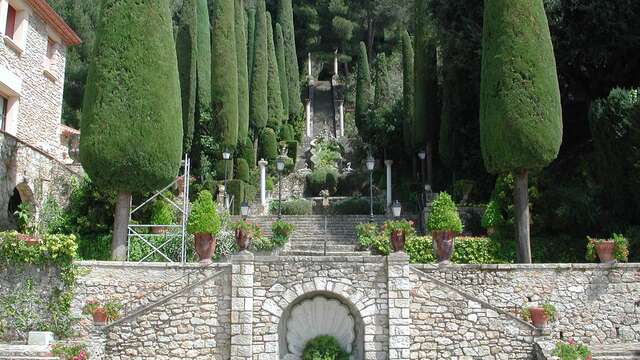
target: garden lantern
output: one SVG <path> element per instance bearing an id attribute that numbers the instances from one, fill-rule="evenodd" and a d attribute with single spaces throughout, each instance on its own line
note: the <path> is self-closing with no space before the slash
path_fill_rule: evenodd
<path id="1" fill-rule="evenodd" d="M 375 159 L 370 155 L 369 155 L 366 161 L 366 166 L 369 172 L 370 198 L 370 222 L 373 222 L 374 218 L 373 213 L 373 198 L 372 177 L 372 173 L 374 169 L 375 165 Z"/>
<path id="2" fill-rule="evenodd" d="M 392 211 L 394 219 L 395 218 L 399 218 L 401 214 L 401 205 L 399 201 L 397 200 L 393 203 L 392 207 Z"/>
<path id="3" fill-rule="evenodd" d="M 240 208 L 242 218 L 246 220 L 249 214 L 249 206 L 247 202 L 245 201 L 246 202 L 242 202 Z"/>

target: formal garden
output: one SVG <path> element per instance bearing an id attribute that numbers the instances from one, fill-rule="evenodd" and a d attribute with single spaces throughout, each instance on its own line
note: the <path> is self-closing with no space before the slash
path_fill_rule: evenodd
<path id="1" fill-rule="evenodd" d="M 13 216 L 17 227 L 0 232 L 0 358 L 117 359 L 428 359 L 631 359 L 640 357 L 640 277 L 640 200 L 637 196 L 640 116 L 640 32 L 635 28 L 640 8 L 634 1 L 494 0 L 368 0 L 160 0 L 51 0 L 50 4 L 85 42 L 68 50 L 62 121 L 81 130 L 79 159 L 85 174 L 75 179 L 66 201 L 47 198 L 19 204 Z M 25 344 L 45 347 L 18 349 Z"/>

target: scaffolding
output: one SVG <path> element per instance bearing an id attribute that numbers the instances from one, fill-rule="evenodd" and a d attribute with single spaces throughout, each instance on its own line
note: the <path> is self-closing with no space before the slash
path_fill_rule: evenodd
<path id="1" fill-rule="evenodd" d="M 148 253 L 142 255 L 138 262 L 143 262 L 156 254 L 160 255 L 166 261 L 172 263 L 177 262 L 170 257 L 164 249 L 170 244 L 180 241 L 180 252 L 179 261 L 184 264 L 187 259 L 187 234 L 186 229 L 188 221 L 189 211 L 189 198 L 190 160 L 187 155 L 181 162 L 182 175 L 160 190 L 154 192 L 153 195 L 136 207 L 131 206 L 132 209 L 129 215 L 127 257 L 128 261 L 131 261 L 131 251 L 133 242 L 138 241 L 150 248 Z M 178 224 L 137 224 L 132 221 L 133 215 L 148 205 L 152 204 L 156 201 L 166 201 L 177 210 L 180 219 Z M 164 193 L 176 185 L 182 190 L 182 196 L 175 199 L 168 198 Z M 170 230 L 165 233 L 157 233 L 159 234 L 147 233 L 153 227 L 158 227 Z M 155 243 L 151 240 L 159 237 L 164 237 L 164 241 L 159 244 Z"/>

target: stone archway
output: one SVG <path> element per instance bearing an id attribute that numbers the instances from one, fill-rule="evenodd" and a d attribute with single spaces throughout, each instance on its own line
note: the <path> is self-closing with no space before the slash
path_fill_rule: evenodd
<path id="1" fill-rule="evenodd" d="M 306 293 L 295 299 L 283 312 L 278 326 L 280 355 L 280 359 L 295 360 L 300 359 L 306 343 L 317 336 L 328 335 L 336 338 L 344 350 L 351 353 L 351 359 L 362 359 L 364 355 L 364 322 L 356 306 L 342 296 L 331 292 L 320 291 Z"/>
<path id="2" fill-rule="evenodd" d="M 10 220 L 13 224 L 14 214 L 17 211 L 20 204 L 30 204 L 34 212 L 36 210 L 35 205 L 35 200 L 33 191 L 29 185 L 25 182 L 22 182 L 16 185 L 10 198 L 7 205 L 7 215 Z"/>

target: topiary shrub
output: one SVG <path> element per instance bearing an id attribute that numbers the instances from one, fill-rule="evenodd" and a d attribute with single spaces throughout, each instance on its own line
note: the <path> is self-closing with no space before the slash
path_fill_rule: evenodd
<path id="1" fill-rule="evenodd" d="M 322 190 L 328 190 L 330 194 L 335 194 L 337 189 L 338 177 L 338 172 L 335 168 L 329 167 L 324 167 L 313 170 L 313 172 L 307 176 L 307 188 L 311 196 L 318 196 Z"/>
<path id="2" fill-rule="evenodd" d="M 221 220 L 216 210 L 211 192 L 204 190 L 199 193 L 197 198 L 191 206 L 187 228 L 187 230 L 190 234 L 201 233 L 208 233 L 214 235 L 220 230 Z"/>
<path id="3" fill-rule="evenodd" d="M 297 159 L 297 156 L 298 142 L 294 140 L 292 140 L 286 142 L 287 152 L 287 156 L 294 160 Z"/>
<path id="4" fill-rule="evenodd" d="M 245 182 L 249 182 L 249 167 L 246 160 L 242 158 L 238 158 L 240 159 L 236 159 L 237 173 L 236 178 Z"/>
<path id="5" fill-rule="evenodd" d="M 254 148 L 251 139 L 247 138 L 239 141 L 238 146 L 238 157 L 243 159 L 247 162 L 249 169 L 256 168 L 256 161 Z"/>
<path id="6" fill-rule="evenodd" d="M 440 192 L 433 202 L 426 221 L 428 230 L 431 231 L 451 231 L 459 234 L 463 231 L 463 226 L 456 206 L 450 195 L 445 192 Z"/>
<path id="7" fill-rule="evenodd" d="M 259 142 L 260 148 L 260 157 L 270 162 L 274 162 L 278 154 L 277 144 L 276 137 L 274 130 L 270 128 L 265 128 L 261 133 Z"/>
<path id="8" fill-rule="evenodd" d="M 160 225 L 164 225 L 173 224 L 176 219 L 176 215 L 174 211 L 174 207 L 164 200 L 160 198 L 154 202 L 151 212 L 151 216 L 150 220 L 151 224 Z"/>
<path id="9" fill-rule="evenodd" d="M 311 215 L 313 207 L 313 202 L 302 198 L 292 199 L 282 202 L 282 215 Z M 272 201 L 270 204 L 270 214 L 278 214 L 279 201 Z"/>
<path id="10" fill-rule="evenodd" d="M 284 124 L 280 126 L 279 131 L 279 140 L 287 142 L 292 141 L 294 140 L 293 131 L 293 127 L 289 124 Z"/>
<path id="11" fill-rule="evenodd" d="M 319 336 L 308 341 L 305 346 L 302 357 L 303 360 L 348 360 L 350 355 L 350 354 L 343 350 L 335 337 L 324 335 L 323 336 Z"/>
<path id="12" fill-rule="evenodd" d="M 340 201 L 336 203 L 331 206 L 330 210 L 332 214 L 341 215 L 366 215 L 370 214 L 370 202 L 369 198 L 359 197 L 355 197 Z M 384 214 L 385 210 L 385 206 L 382 202 L 374 200 L 373 206 L 373 210 L 374 214 Z"/>
<path id="13" fill-rule="evenodd" d="M 240 208 L 241 204 L 244 200 L 244 182 L 240 180 L 235 179 L 227 182 L 227 192 L 232 199 L 233 197 L 233 206 L 230 212 L 234 215 L 240 214 Z"/>
<path id="14" fill-rule="evenodd" d="M 255 200 L 258 192 L 258 188 L 254 185 L 245 182 L 244 187 L 244 201 L 250 203 Z"/>
<path id="15" fill-rule="evenodd" d="M 215 161 L 216 179 L 221 181 L 225 179 L 225 162 L 226 164 L 226 175 L 227 179 L 234 179 L 234 159 L 232 158 L 226 161 L 221 159 Z"/>

